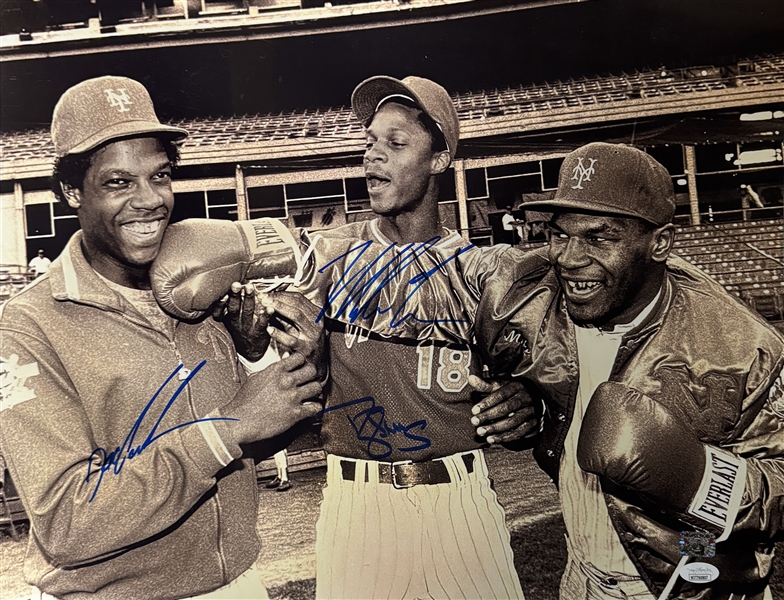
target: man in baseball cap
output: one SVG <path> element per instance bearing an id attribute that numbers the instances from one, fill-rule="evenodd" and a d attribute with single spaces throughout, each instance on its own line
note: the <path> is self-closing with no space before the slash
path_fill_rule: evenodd
<path id="1" fill-rule="evenodd" d="M 0 354 L 5 383 L 0 398 L 0 445 L 32 523 L 25 570 L 35 598 L 267 598 L 255 564 L 258 553 L 256 476 L 252 459 L 243 458 L 241 445 L 274 437 L 321 408 L 308 400 L 320 394 L 315 368 L 297 353 L 251 376 L 239 367 L 234 342 L 241 335 L 243 351 L 255 357 L 264 354 L 269 341 L 265 323 L 255 316 L 234 327 L 232 336 L 223 325 L 208 318 L 192 322 L 175 320 L 160 309 L 150 290 L 149 272 L 175 204 L 170 175 L 179 155 L 175 142 L 184 139 L 188 132 L 159 123 L 148 92 L 140 83 L 123 77 L 102 77 L 83 82 L 66 91 L 55 108 L 51 131 L 57 155 L 52 184 L 57 195 L 76 211 L 81 227 L 48 271 L 4 306 L 0 322 Z"/>
<path id="2" fill-rule="evenodd" d="M 361 318 L 351 325 L 328 317 L 330 382 L 326 394 L 321 438 L 327 455 L 327 479 L 316 534 L 316 598 L 523 598 L 502 509 L 493 492 L 483 452 L 489 432 L 476 433 L 470 413 L 476 400 L 471 386 L 490 387 L 475 376 L 482 369 L 470 345 L 423 339 L 419 343 L 374 335 L 365 328 L 373 325 Z M 320 232 L 319 251 L 345 256 L 347 273 L 359 258 L 345 251 L 347 244 L 372 244 L 381 257 L 364 266 L 373 280 L 383 276 L 390 260 L 382 255 L 394 251 L 404 265 L 414 262 L 413 273 L 401 277 L 407 281 L 419 269 L 440 274 L 429 278 L 422 293 L 436 302 L 431 318 L 451 304 L 460 323 L 468 320 L 470 307 L 452 299 L 445 271 L 457 271 L 455 256 L 472 246 L 456 232 L 443 227 L 438 206 L 439 180 L 456 154 L 459 136 L 459 118 L 448 92 L 437 83 L 418 77 L 394 78 L 380 75 L 361 82 L 350 98 L 355 115 L 367 130 L 363 164 L 371 206 L 378 218 Z M 522 385 L 515 383 L 496 389 L 496 394 L 521 406 L 531 401 Z M 435 255 L 443 257 L 438 266 L 420 250 L 426 246 Z M 522 410 L 514 424 L 521 427 L 527 416 Z"/>
<path id="3" fill-rule="evenodd" d="M 387 76 L 376 76 L 365 80 L 356 87 L 352 95 L 351 102 L 355 116 L 365 127 L 369 126 L 375 115 L 384 103 L 397 100 L 415 104 L 435 123 L 444 141 L 451 160 L 455 157 L 459 136 L 459 119 L 453 103 L 446 90 L 435 82 L 421 77 L 410 76 L 400 80 Z"/>
<path id="4" fill-rule="evenodd" d="M 561 599 L 583 599 L 691 597 L 768 599 L 772 543 L 780 534 L 784 463 L 781 454 L 784 412 L 770 407 L 783 404 L 781 380 L 784 357 L 783 337 L 698 269 L 670 255 L 674 240 L 674 195 L 670 176 L 664 167 L 640 150 L 624 145 L 591 143 L 568 154 L 561 167 L 558 190 L 552 200 L 524 204 L 524 208 L 552 212 L 549 260 L 526 271 L 521 268 L 528 258 L 518 257 L 518 264 L 495 269 L 484 290 L 476 321 L 477 345 L 495 371 L 510 372 L 534 384 L 547 403 L 543 429 L 533 453 L 537 461 L 558 485 L 570 556 L 561 584 Z M 681 567 L 695 561 L 695 577 Z"/>

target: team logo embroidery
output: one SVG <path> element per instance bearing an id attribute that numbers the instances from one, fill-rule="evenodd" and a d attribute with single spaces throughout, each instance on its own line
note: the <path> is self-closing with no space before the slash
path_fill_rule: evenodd
<path id="1" fill-rule="evenodd" d="M 681 418 L 706 439 L 715 440 L 722 439 L 735 425 L 739 417 L 744 383 L 738 375 L 714 371 L 698 374 L 684 363 L 660 364 L 653 372 L 653 379 L 659 382 L 659 391 L 652 394 L 653 399 Z"/>
<path id="2" fill-rule="evenodd" d="M 220 363 L 231 363 L 233 360 L 232 351 L 232 347 L 229 346 L 229 342 L 210 325 L 210 320 L 204 320 L 197 333 L 197 338 L 198 342 L 206 346 L 212 346 L 213 356 L 216 361 Z"/>
<path id="3" fill-rule="evenodd" d="M 130 110 L 127 105 L 133 104 L 125 88 L 119 88 L 115 90 L 111 89 L 104 90 L 111 107 L 117 108 L 119 112 L 129 112 Z"/>
<path id="4" fill-rule="evenodd" d="M 589 158 L 590 163 L 587 169 L 583 163 L 583 157 L 578 157 L 578 164 L 574 167 L 573 172 L 572 180 L 576 180 L 577 184 L 572 186 L 572 189 L 583 189 L 582 185 L 583 181 L 591 181 L 591 177 L 595 172 L 594 164 L 598 161 L 595 159 Z"/>
<path id="5" fill-rule="evenodd" d="M 13 354 L 7 359 L 0 356 L 0 411 L 10 408 L 19 403 L 36 398 L 35 391 L 25 386 L 28 378 L 39 375 L 39 367 L 37 361 L 20 366 L 18 354 Z"/>

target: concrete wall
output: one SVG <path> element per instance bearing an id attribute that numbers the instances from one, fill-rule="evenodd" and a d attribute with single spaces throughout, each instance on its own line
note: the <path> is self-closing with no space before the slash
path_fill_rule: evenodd
<path id="1" fill-rule="evenodd" d="M 0 194 L 0 264 L 8 264 L 27 265 L 24 222 L 23 196 L 20 184 L 16 184 L 15 194 Z"/>

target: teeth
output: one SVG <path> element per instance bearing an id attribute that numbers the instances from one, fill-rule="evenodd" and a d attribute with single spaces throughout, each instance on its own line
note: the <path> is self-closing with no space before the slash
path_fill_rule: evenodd
<path id="1" fill-rule="evenodd" d="M 601 285 L 599 282 L 591 281 L 568 281 L 567 283 L 572 291 L 579 292 L 591 291 Z"/>
<path id="2" fill-rule="evenodd" d="M 156 233 L 160 227 L 161 221 L 155 221 L 151 222 L 134 222 L 122 225 L 124 228 L 134 233 L 139 234 L 147 234 Z"/>

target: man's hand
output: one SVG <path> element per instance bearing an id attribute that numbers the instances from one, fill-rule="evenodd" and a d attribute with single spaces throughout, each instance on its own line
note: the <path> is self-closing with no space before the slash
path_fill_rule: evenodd
<path id="1" fill-rule="evenodd" d="M 316 380 L 317 376 L 315 367 L 306 361 L 302 354 L 296 353 L 270 365 L 258 373 L 251 374 L 232 400 L 220 409 L 221 416 L 239 420 L 227 423 L 236 443 L 241 444 L 268 439 L 283 433 L 305 418 L 314 416 L 320 412 L 322 405 L 318 402 L 312 401 L 321 393 L 322 387 Z"/>
<path id="2" fill-rule="evenodd" d="M 261 298 L 270 316 L 270 325 L 267 332 L 275 339 L 281 349 L 302 354 L 311 363 L 316 367 L 320 380 L 326 376 L 327 368 L 326 343 L 326 336 L 323 323 L 315 323 L 319 313 L 319 308 L 314 305 L 301 294 L 294 292 L 274 292 Z"/>
<path id="3" fill-rule="evenodd" d="M 265 354 L 270 342 L 270 335 L 267 330 L 269 319 L 267 312 L 262 303 L 256 301 L 256 292 L 252 283 L 243 285 L 235 281 L 231 286 L 229 293 L 218 302 L 213 309 L 213 318 L 223 321 L 233 340 L 238 353 L 251 362 L 258 361 Z"/>
<path id="4" fill-rule="evenodd" d="M 487 436 L 488 443 L 505 443 L 531 437 L 540 432 L 541 415 L 537 416 L 535 403 L 521 381 L 511 381 L 504 383 L 493 381 L 484 381 L 472 373 L 469 377 L 469 384 L 476 390 L 487 395 L 471 409 L 474 416 L 470 419 L 480 437 Z"/>

